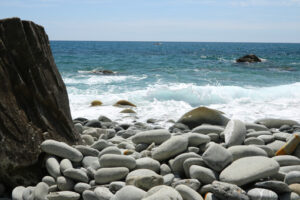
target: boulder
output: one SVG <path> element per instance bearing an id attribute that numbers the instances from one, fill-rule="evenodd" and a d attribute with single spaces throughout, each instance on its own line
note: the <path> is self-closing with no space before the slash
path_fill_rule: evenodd
<path id="1" fill-rule="evenodd" d="M 212 109 L 205 107 L 198 107 L 186 113 L 179 119 L 177 123 L 181 123 L 186 125 L 191 129 L 192 129 L 203 124 L 219 125 L 224 126 L 228 123 L 229 119 L 227 117 L 223 116 L 224 113 L 220 111 Z"/>
<path id="2" fill-rule="evenodd" d="M 257 56 L 253 54 L 248 54 L 250 55 L 246 55 L 237 59 L 236 62 L 241 63 L 245 62 L 252 63 L 257 62 L 261 62 L 261 59 L 257 57 Z"/>
<path id="3" fill-rule="evenodd" d="M 18 18 L 0 20 L 0 118 L 0 180 L 6 180 L 7 184 L 11 186 L 22 185 L 32 185 L 37 183 L 42 177 L 43 173 L 40 167 L 39 158 L 41 151 L 39 145 L 46 139 L 54 139 L 70 144 L 74 144 L 80 140 L 79 134 L 75 131 L 71 117 L 68 98 L 66 88 L 56 66 L 52 55 L 48 38 L 43 27 L 30 21 L 23 21 Z"/>

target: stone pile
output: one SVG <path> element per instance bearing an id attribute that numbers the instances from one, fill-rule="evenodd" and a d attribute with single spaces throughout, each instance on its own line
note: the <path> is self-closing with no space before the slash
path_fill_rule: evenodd
<path id="1" fill-rule="evenodd" d="M 145 123 L 137 122 L 130 124 L 119 124 L 101 115 L 96 121 L 83 118 L 74 119 L 75 128 L 80 134 L 84 144 L 71 146 L 65 143 L 53 140 L 46 140 L 41 145 L 42 151 L 46 153 L 45 164 L 48 173 L 37 185 L 30 187 L 17 186 L 12 193 L 12 199 L 17 200 L 30 200 L 34 199 L 43 200 L 75 200 L 79 199 L 90 200 L 239 200 L 293 200 L 300 199 L 300 145 L 296 145 L 290 155 L 284 155 L 276 156 L 276 154 L 288 141 L 298 139 L 297 132 L 300 128 L 298 123 L 290 120 L 268 119 L 259 120 L 254 123 L 245 123 L 239 120 L 229 120 L 221 112 L 203 107 L 194 110 L 185 115 L 169 129 L 165 129 L 153 123 Z"/>

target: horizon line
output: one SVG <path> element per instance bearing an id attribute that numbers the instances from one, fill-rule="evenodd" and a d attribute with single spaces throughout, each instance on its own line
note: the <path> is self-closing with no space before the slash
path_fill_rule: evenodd
<path id="1" fill-rule="evenodd" d="M 244 42 L 238 41 L 240 42 L 226 41 L 170 41 L 156 40 L 158 41 L 152 40 L 154 41 L 148 40 L 144 40 L 146 41 L 140 40 L 65 40 L 57 39 L 53 40 L 49 39 L 49 41 L 60 42 L 141 42 L 164 43 L 250 43 L 273 44 L 300 44 L 300 42 Z"/>

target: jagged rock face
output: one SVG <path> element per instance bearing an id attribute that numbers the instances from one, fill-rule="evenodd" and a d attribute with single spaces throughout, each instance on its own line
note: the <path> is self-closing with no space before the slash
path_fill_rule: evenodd
<path id="1" fill-rule="evenodd" d="M 10 186 L 31 184 L 39 180 L 43 170 L 37 167 L 41 150 L 40 147 L 41 142 L 50 138 L 66 142 L 70 144 L 76 143 L 80 138 L 74 129 L 71 118 L 68 98 L 65 86 L 55 64 L 50 47 L 48 37 L 43 27 L 29 21 L 22 21 L 16 17 L 8 19 L 0 20 L 0 181 Z"/>

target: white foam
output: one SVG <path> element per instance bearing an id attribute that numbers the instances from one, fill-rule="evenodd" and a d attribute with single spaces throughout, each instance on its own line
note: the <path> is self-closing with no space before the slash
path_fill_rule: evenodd
<path id="1" fill-rule="evenodd" d="M 227 117 L 239 119 L 246 121 L 253 121 L 259 118 L 265 117 L 288 118 L 300 121 L 300 116 L 299 112 L 300 108 L 300 82 L 292 84 L 269 87 L 250 87 L 228 86 L 213 86 L 209 85 L 203 86 L 198 86 L 194 84 L 181 83 L 175 84 L 165 84 L 161 83 L 152 85 L 140 90 L 130 90 L 130 88 L 120 93 L 113 87 L 107 91 L 89 90 L 85 91 L 72 87 L 68 87 L 71 109 L 73 117 L 86 117 L 90 119 L 96 118 L 100 115 L 105 115 L 115 120 L 121 121 L 134 119 L 133 117 L 125 118 L 126 115 L 118 113 L 123 109 L 111 106 L 120 99 L 126 99 L 136 104 L 135 110 L 140 121 L 145 121 L 149 118 L 155 118 L 161 120 L 161 125 L 167 126 L 166 121 L 170 119 L 176 120 L 183 114 L 193 108 L 204 105 L 213 108 L 218 109 L 226 113 Z M 90 102 L 96 99 L 101 100 L 105 106 L 95 107 L 90 107 Z"/>

